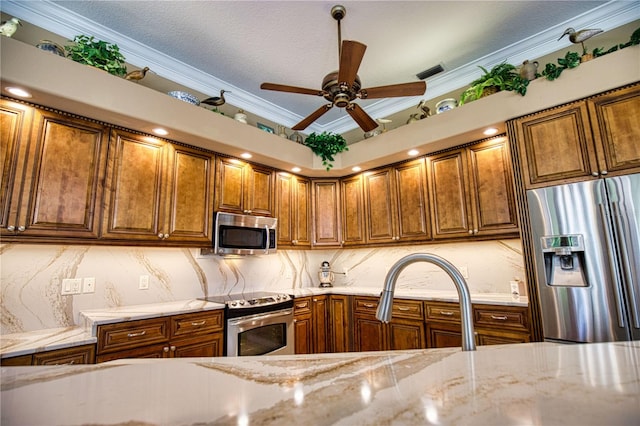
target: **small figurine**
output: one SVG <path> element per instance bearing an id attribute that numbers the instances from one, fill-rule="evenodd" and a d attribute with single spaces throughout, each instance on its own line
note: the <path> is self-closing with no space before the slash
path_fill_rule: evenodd
<path id="1" fill-rule="evenodd" d="M 232 93 L 225 90 L 221 90 L 220 92 L 220 96 L 218 97 L 210 97 L 205 99 L 201 101 L 201 103 L 213 106 L 219 106 L 224 105 L 226 101 L 224 95 L 225 91 L 227 93 Z"/>
<path id="2" fill-rule="evenodd" d="M 0 26 L 0 34 L 7 37 L 12 37 L 12 36 L 16 31 L 18 27 L 18 25 L 22 26 L 22 24 L 18 18 L 13 17 L 7 21 L 3 21 L 1 25 Z"/>
<path id="3" fill-rule="evenodd" d="M 576 32 L 574 28 L 568 27 L 562 35 L 558 40 L 562 39 L 565 35 L 569 35 L 569 40 L 575 44 L 580 43 L 583 49 L 581 62 L 584 62 L 593 58 L 593 54 L 588 54 L 583 42 L 594 36 L 603 32 L 603 30 L 599 29 L 585 29 L 577 31 Z"/>
<path id="4" fill-rule="evenodd" d="M 130 72 L 125 75 L 125 79 L 128 80 L 138 81 L 144 78 L 145 77 L 147 72 L 150 71 L 149 67 L 144 67 L 143 69 L 139 70 L 135 70 Z"/>
<path id="5" fill-rule="evenodd" d="M 327 261 L 323 261 L 320 270 L 318 274 L 320 282 L 319 287 L 332 287 L 334 280 L 334 274 L 331 270 L 330 263 Z"/>

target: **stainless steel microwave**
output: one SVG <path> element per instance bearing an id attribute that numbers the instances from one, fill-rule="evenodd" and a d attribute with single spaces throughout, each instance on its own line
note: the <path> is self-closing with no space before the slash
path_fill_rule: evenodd
<path id="1" fill-rule="evenodd" d="M 277 251 L 277 219 L 269 217 L 244 215 L 222 212 L 217 212 L 215 221 L 214 252 L 219 255 L 249 255 L 272 254 Z"/>

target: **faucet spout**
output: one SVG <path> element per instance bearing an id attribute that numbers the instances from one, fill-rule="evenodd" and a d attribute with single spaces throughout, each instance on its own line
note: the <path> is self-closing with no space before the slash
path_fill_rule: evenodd
<path id="1" fill-rule="evenodd" d="M 446 260 L 439 256 L 433 254 L 423 253 L 413 253 L 402 258 L 392 266 L 387 274 L 377 311 L 376 318 L 387 324 L 391 320 L 392 314 L 393 296 L 398 275 L 409 265 L 418 262 L 425 262 L 433 264 L 443 269 L 453 281 L 457 290 L 460 304 L 461 316 L 462 338 L 462 351 L 475 351 L 474 329 L 472 319 L 472 311 L 470 293 L 466 282 L 456 267 Z"/>

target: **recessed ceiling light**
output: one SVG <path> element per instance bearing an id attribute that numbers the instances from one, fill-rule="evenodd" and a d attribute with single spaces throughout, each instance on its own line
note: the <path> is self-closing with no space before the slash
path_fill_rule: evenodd
<path id="1" fill-rule="evenodd" d="M 252 158 L 252 155 L 249 153 L 246 152 L 241 154 L 241 157 L 245 159 L 249 159 Z"/>
<path id="2" fill-rule="evenodd" d="M 156 128 L 152 129 L 152 132 L 157 135 L 161 136 L 165 136 L 169 134 L 170 133 L 166 130 L 162 128 Z"/>
<path id="3" fill-rule="evenodd" d="M 361 167 L 358 166 L 354 166 L 352 169 L 352 171 L 356 172 L 361 171 Z"/>
<path id="4" fill-rule="evenodd" d="M 496 135 L 494 134 L 498 133 L 498 129 L 496 128 L 490 127 L 492 128 L 488 128 L 482 133 L 487 136 Z"/>
<path id="5" fill-rule="evenodd" d="M 14 87 L 6 87 L 6 91 L 16 96 L 26 98 L 30 98 L 32 97 L 31 93 L 30 93 L 23 89 Z"/>
<path id="6" fill-rule="evenodd" d="M 419 154 L 419 151 L 415 149 L 411 149 L 413 150 L 410 150 L 406 153 L 410 156 L 415 156 Z"/>
<path id="7" fill-rule="evenodd" d="M 291 170 L 296 173 L 300 172 L 301 170 L 301 168 L 299 167 L 293 167 Z"/>

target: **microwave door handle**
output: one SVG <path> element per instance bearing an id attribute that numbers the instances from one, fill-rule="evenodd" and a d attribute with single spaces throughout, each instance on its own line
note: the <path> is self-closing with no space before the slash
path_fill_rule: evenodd
<path id="1" fill-rule="evenodd" d="M 266 237 L 266 245 L 264 253 L 267 254 L 269 253 L 270 243 L 270 234 L 269 229 L 267 225 L 265 225 Z"/>

